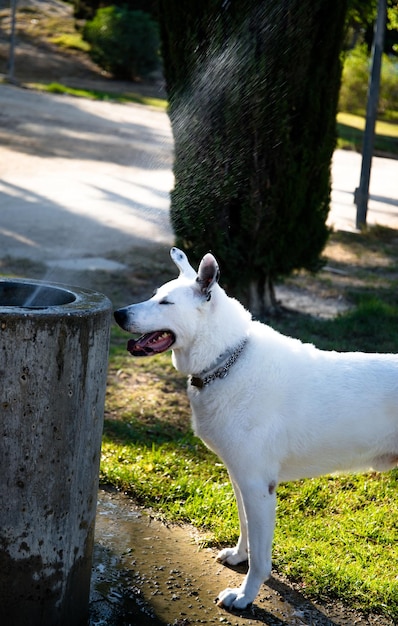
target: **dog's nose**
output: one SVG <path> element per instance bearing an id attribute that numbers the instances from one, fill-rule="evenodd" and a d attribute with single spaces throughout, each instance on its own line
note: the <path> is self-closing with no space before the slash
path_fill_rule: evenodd
<path id="1" fill-rule="evenodd" d="M 114 317 L 117 323 L 120 327 L 125 328 L 128 318 L 127 307 L 116 310 L 114 313 Z"/>

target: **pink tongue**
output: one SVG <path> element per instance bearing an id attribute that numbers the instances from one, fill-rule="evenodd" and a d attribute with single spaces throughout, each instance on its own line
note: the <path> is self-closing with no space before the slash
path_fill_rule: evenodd
<path id="1" fill-rule="evenodd" d="M 174 336 L 170 333 L 164 334 L 168 331 L 156 331 L 158 332 L 149 333 L 140 337 L 136 340 L 130 339 L 127 345 L 127 348 L 130 353 L 135 356 L 149 356 L 166 351 L 174 342 Z"/>

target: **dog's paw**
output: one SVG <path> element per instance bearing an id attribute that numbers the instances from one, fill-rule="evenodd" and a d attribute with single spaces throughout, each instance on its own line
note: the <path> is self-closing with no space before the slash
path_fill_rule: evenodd
<path id="1" fill-rule="evenodd" d="M 252 599 L 248 598 L 241 590 L 241 588 L 228 588 L 220 593 L 216 601 L 217 605 L 220 607 L 228 609 L 244 610 L 252 603 Z"/>
<path id="2" fill-rule="evenodd" d="M 239 551 L 236 546 L 235 548 L 226 548 L 220 551 L 217 556 L 217 561 L 218 561 L 224 564 L 228 564 L 233 566 L 248 560 L 248 556 L 247 551 Z"/>

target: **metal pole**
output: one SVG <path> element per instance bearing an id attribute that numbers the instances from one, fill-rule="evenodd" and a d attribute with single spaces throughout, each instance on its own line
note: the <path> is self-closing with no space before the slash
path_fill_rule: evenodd
<path id="1" fill-rule="evenodd" d="M 14 82 L 15 48 L 16 23 L 16 12 L 17 4 L 18 0 L 11 0 L 11 32 L 10 45 L 8 67 L 8 75 L 7 77 L 9 82 Z"/>
<path id="2" fill-rule="evenodd" d="M 356 226 L 359 229 L 366 225 L 366 219 L 368 206 L 370 174 L 374 141 L 375 127 L 379 97 L 381 65 L 386 19 L 386 0 L 379 0 L 378 5 L 378 11 L 375 26 L 372 50 L 372 64 L 368 92 L 365 130 L 363 139 L 362 162 L 359 187 L 355 189 L 354 200 L 357 207 Z"/>

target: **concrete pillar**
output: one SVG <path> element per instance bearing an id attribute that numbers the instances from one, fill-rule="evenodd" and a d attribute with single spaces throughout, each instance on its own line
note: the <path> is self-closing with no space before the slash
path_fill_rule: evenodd
<path id="1" fill-rule="evenodd" d="M 87 623 L 96 506 L 111 313 L 111 304 L 105 296 L 96 292 L 34 281 L 0 280 L 0 624 L 8 626 L 80 626 Z"/>

